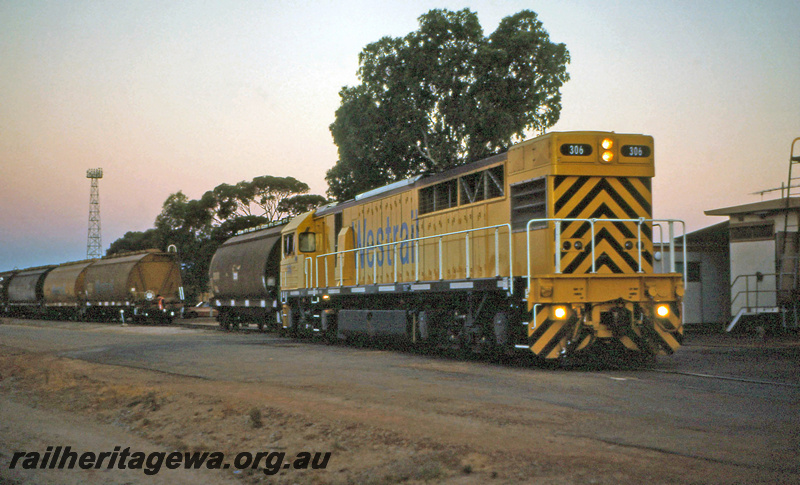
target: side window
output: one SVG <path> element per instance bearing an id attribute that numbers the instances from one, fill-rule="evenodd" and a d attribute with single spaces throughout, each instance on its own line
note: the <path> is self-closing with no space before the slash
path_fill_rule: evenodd
<path id="1" fill-rule="evenodd" d="M 456 179 L 452 179 L 421 189 L 419 193 L 419 208 L 420 214 L 424 214 L 454 207 L 457 205 L 457 198 L 458 192 Z"/>
<path id="2" fill-rule="evenodd" d="M 489 199 L 504 196 L 504 166 L 501 165 L 493 168 L 486 171 L 486 198 Z"/>
<path id="3" fill-rule="evenodd" d="M 464 176 L 459 179 L 461 186 L 461 191 L 460 204 L 463 205 L 481 201 L 485 199 L 484 182 L 483 172 L 479 172 Z"/>
<path id="4" fill-rule="evenodd" d="M 504 188 L 503 165 L 472 174 L 466 175 L 460 178 L 461 193 L 460 204 L 463 205 L 504 196 Z"/>
<path id="5" fill-rule="evenodd" d="M 294 255 L 294 233 L 290 233 L 292 234 L 287 234 L 283 236 L 283 253 L 284 257 Z"/>
<path id="6" fill-rule="evenodd" d="M 504 166 L 500 165 L 486 170 L 466 175 L 423 188 L 419 190 L 419 213 L 424 214 L 447 209 L 462 205 L 470 204 L 504 196 Z"/>
<path id="7" fill-rule="evenodd" d="M 301 252 L 307 253 L 316 251 L 316 234 L 312 232 L 305 232 L 298 235 L 298 245 Z"/>

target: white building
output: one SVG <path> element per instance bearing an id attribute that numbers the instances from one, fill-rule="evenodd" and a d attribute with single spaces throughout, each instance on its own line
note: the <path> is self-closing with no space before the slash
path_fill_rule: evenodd
<path id="1" fill-rule="evenodd" d="M 729 284 L 730 276 L 728 222 L 724 222 L 690 233 L 686 235 L 688 263 L 686 267 L 687 281 L 684 302 L 683 322 L 687 325 L 698 325 L 702 324 L 722 328 L 732 320 L 729 312 L 730 302 Z M 658 272 L 669 272 L 669 252 L 661 252 L 656 243 L 654 268 Z M 677 245 L 675 253 L 676 271 L 682 273 L 684 269 L 683 252 L 683 237 L 676 239 Z"/>
<path id="2" fill-rule="evenodd" d="M 720 209 L 705 211 L 706 216 L 728 216 L 730 275 L 730 314 L 735 324 L 739 316 L 767 313 L 780 313 L 787 326 L 796 326 L 796 311 L 798 292 L 798 222 L 800 218 L 800 198 L 784 198 Z"/>

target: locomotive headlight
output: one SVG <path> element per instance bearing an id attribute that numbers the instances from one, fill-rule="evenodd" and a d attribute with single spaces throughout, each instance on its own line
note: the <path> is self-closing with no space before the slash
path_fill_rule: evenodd
<path id="1" fill-rule="evenodd" d="M 604 151 L 602 155 L 602 160 L 606 162 L 610 162 L 613 160 L 614 156 L 612 152 L 610 151 Z"/>
<path id="2" fill-rule="evenodd" d="M 557 306 L 559 307 L 555 307 L 553 314 L 555 318 L 561 320 L 565 318 L 567 314 L 567 310 L 566 307 L 562 306 Z"/>
<path id="3" fill-rule="evenodd" d="M 602 141 L 601 146 L 604 148 L 602 149 L 608 150 L 612 148 L 613 146 L 613 140 L 607 138 Z"/>
<path id="4" fill-rule="evenodd" d="M 659 317 L 664 318 L 665 318 L 669 315 L 670 309 L 669 311 L 669 306 L 665 304 L 661 304 L 656 307 L 656 313 Z"/>

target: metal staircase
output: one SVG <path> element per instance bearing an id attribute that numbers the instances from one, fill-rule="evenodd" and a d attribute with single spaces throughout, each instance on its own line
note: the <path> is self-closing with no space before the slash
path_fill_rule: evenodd
<path id="1" fill-rule="evenodd" d="M 783 313 L 782 307 L 777 305 L 778 290 L 776 285 L 778 273 L 767 274 L 757 273 L 738 275 L 731 284 L 732 306 L 738 303 L 742 305 L 740 309 L 726 329 L 728 333 L 738 324 L 742 317 L 768 314 Z M 744 287 L 734 294 L 734 290 Z"/>

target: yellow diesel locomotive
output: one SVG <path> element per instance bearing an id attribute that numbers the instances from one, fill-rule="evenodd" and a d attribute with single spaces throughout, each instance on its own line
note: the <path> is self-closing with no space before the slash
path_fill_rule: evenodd
<path id="1" fill-rule="evenodd" d="M 674 271 L 676 231 L 685 232 L 680 220 L 653 221 L 651 183 L 654 172 L 654 148 L 651 136 L 605 132 L 553 132 L 516 144 L 508 152 L 430 176 L 418 176 L 361 194 L 351 201 L 333 204 L 294 218 L 280 230 L 280 324 L 285 330 L 322 333 L 332 339 L 364 337 L 466 349 L 504 350 L 525 349 L 545 359 L 560 359 L 600 349 L 647 358 L 674 353 L 683 339 L 681 316 L 684 276 Z M 656 273 L 657 265 L 668 259 L 672 267 Z M 656 258 L 668 250 L 672 257 Z M 660 242 L 654 245 L 654 230 Z"/>

